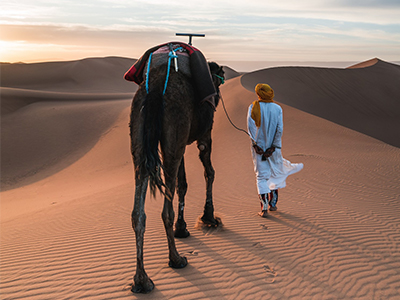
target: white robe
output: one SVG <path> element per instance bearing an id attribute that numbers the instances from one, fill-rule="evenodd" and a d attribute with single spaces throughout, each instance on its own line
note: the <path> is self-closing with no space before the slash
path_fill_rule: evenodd
<path id="1" fill-rule="evenodd" d="M 264 151 L 272 146 L 277 147 L 271 157 L 264 161 L 261 160 L 262 156 L 256 153 L 253 147 L 251 147 L 252 154 L 257 183 L 258 194 L 266 194 L 273 190 L 286 187 L 286 178 L 290 175 L 300 171 L 303 167 L 303 163 L 292 163 L 282 157 L 281 148 L 282 144 L 281 140 L 283 131 L 283 122 L 282 109 L 277 103 L 270 103 L 260 102 L 261 116 L 261 124 L 259 128 L 255 125 L 255 121 L 251 118 L 252 103 L 249 107 L 247 119 L 248 127 L 248 132 L 252 140 Z"/>

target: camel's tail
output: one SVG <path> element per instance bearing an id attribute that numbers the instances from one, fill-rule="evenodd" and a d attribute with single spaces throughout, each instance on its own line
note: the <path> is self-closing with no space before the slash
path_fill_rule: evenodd
<path id="1" fill-rule="evenodd" d="M 158 89 L 151 89 L 147 95 L 143 104 L 142 111 L 144 121 L 142 133 L 142 145 L 141 162 L 139 166 L 139 174 L 145 177 L 149 176 L 150 190 L 153 195 L 155 195 L 157 189 L 162 193 L 165 186 L 161 176 L 162 164 L 159 151 L 159 143 L 161 138 L 163 121 L 164 101 L 162 91 Z"/>

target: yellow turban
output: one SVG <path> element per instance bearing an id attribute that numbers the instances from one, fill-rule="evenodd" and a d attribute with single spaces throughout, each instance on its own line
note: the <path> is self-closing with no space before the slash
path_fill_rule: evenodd
<path id="1" fill-rule="evenodd" d="M 255 91 L 258 96 L 258 100 L 254 101 L 251 113 L 251 118 L 254 120 L 257 127 L 260 127 L 261 123 L 261 115 L 260 102 L 273 102 L 274 92 L 272 88 L 267 84 L 261 84 L 261 83 L 256 85 L 255 90 Z"/>

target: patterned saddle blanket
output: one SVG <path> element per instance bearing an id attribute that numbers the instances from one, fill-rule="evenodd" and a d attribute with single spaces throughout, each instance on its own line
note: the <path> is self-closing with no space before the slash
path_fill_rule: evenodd
<path id="1" fill-rule="evenodd" d="M 190 45 L 180 42 L 171 42 L 156 46 L 147 50 L 125 74 L 124 77 L 126 80 L 141 84 L 145 79 L 147 67 L 147 62 L 151 53 L 153 57 L 150 66 L 150 72 L 151 74 L 151 69 L 158 65 L 168 64 L 169 44 L 172 44 L 175 49 L 181 47 L 181 51 L 177 50 L 178 60 L 178 70 L 193 79 L 197 92 L 201 101 L 206 101 L 213 103 L 213 98 L 217 93 L 213 83 L 208 64 L 203 54 L 196 48 Z M 171 68 L 175 67 L 173 62 L 171 62 Z"/>
<path id="2" fill-rule="evenodd" d="M 175 52 L 178 57 L 176 60 L 173 57 L 171 60 L 171 65 L 172 69 L 176 69 L 180 72 L 189 77 L 191 77 L 190 62 L 190 57 L 187 51 L 178 44 L 173 44 L 172 47 L 175 51 Z M 170 48 L 169 46 L 163 46 L 158 49 L 154 51 L 151 57 L 150 68 L 150 74 L 151 70 L 163 65 L 167 68 L 169 58 Z M 148 59 L 145 64 L 144 75 L 144 81 L 147 76 L 148 63 Z M 178 67 L 175 66 L 175 60 Z"/>

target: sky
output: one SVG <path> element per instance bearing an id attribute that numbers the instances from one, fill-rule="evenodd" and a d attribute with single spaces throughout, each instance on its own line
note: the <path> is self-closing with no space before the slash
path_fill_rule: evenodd
<path id="1" fill-rule="evenodd" d="M 400 0 L 240 0 L 200 0 L 196 1 L 186 0 L 142 0 L 0 0 L 0 62 L 36 62 L 80 59 L 90 57 L 120 56 L 138 59 L 150 47 L 172 41 L 188 42 L 188 38 L 175 36 L 176 32 L 205 34 L 205 37 L 193 38 L 193 45 L 201 50 L 208 60 L 221 61 L 347 61 L 360 62 L 376 57 L 386 61 L 400 61 Z"/>

